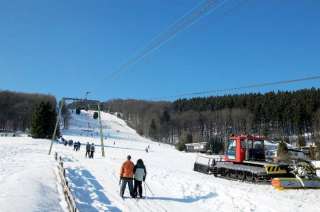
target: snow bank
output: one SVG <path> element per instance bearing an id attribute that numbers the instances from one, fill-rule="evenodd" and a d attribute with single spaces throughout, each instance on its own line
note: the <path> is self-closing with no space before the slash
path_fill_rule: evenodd
<path id="1" fill-rule="evenodd" d="M 61 198 L 57 190 L 56 177 L 53 169 L 55 164 L 53 157 L 47 156 L 49 144 L 47 140 L 36 140 L 29 138 L 0 138 L 0 188 L 1 192 L 0 197 L 0 201 L 1 211 L 9 212 L 24 211 L 64 211 L 60 204 Z"/>

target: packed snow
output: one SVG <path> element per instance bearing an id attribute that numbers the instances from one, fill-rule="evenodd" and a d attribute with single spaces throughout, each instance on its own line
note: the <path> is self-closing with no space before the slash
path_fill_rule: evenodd
<path id="1" fill-rule="evenodd" d="M 56 164 L 53 158 L 48 156 L 48 140 L 37 140 L 26 137 L 0 137 L 0 207 L 0 211 L 6 212 L 27 211 L 52 211 L 57 212 L 64 211 L 65 207 L 62 194 L 57 185 L 57 177 L 55 173 Z"/>
<path id="2" fill-rule="evenodd" d="M 65 146 L 59 142 L 54 144 L 53 151 L 61 155 L 64 161 L 64 165 L 67 169 L 67 176 L 71 183 L 71 188 L 80 211 L 183 211 L 288 211 L 319 211 L 320 205 L 320 190 L 291 190 L 279 191 L 275 190 L 269 185 L 257 185 L 222 179 L 192 171 L 194 161 L 197 154 L 180 152 L 168 145 L 156 143 L 140 136 L 122 120 L 111 114 L 102 113 L 102 119 L 105 149 L 106 157 L 101 156 L 98 122 L 92 118 L 93 111 L 82 111 L 80 116 L 73 114 L 69 129 L 62 131 L 64 138 L 83 143 L 79 152 L 73 151 L 73 147 Z M 54 171 L 57 165 L 52 156 L 47 155 L 50 141 L 36 140 L 29 138 L 0 138 L 0 150 L 5 153 L 0 156 L 0 188 L 2 192 L 0 196 L 1 211 L 4 205 L 4 211 L 27 211 L 59 211 L 64 210 L 64 206 L 57 183 L 56 175 Z M 148 173 L 146 181 L 148 188 L 144 188 L 145 199 L 131 199 L 127 190 L 125 194 L 126 198 L 122 199 L 119 194 L 119 176 L 120 168 L 129 153 L 135 163 L 140 157 L 144 161 Z M 85 144 L 88 142 L 96 144 L 96 151 L 94 159 L 85 158 Z M 18 202 L 21 206 L 13 205 L 9 203 Z M 144 151 L 149 144 L 150 152 Z M 23 190 L 19 188 L 23 185 Z"/>

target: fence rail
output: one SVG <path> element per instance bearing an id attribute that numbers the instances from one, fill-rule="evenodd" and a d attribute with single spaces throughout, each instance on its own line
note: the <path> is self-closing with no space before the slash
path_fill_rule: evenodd
<path id="1" fill-rule="evenodd" d="M 66 171 L 63 164 L 63 161 L 60 155 L 58 158 L 58 154 L 56 151 L 54 155 L 56 161 L 58 161 L 58 176 L 60 179 L 61 184 L 67 205 L 70 212 L 79 212 L 79 211 L 76 206 L 75 200 L 71 191 L 68 180 L 66 178 Z"/>

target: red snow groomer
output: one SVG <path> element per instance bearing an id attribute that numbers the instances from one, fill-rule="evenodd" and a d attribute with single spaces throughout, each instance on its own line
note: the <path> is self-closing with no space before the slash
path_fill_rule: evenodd
<path id="1" fill-rule="evenodd" d="M 316 174 L 316 169 L 309 161 L 303 160 L 288 160 L 285 162 L 267 162 L 265 158 L 264 138 L 260 136 L 255 136 L 241 135 L 239 136 L 231 136 L 227 143 L 227 149 L 223 160 L 213 160 L 209 162 L 209 169 L 208 173 L 212 173 L 216 177 L 245 181 L 253 183 L 271 183 L 276 189 L 301 188 L 320 188 L 320 179 Z M 195 163 L 195 171 L 198 166 Z"/>

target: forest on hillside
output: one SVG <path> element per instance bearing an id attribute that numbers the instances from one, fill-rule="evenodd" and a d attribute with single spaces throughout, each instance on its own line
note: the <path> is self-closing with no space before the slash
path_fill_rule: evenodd
<path id="1" fill-rule="evenodd" d="M 206 142 L 224 138 L 232 133 L 239 134 L 255 134 L 264 135 L 274 139 L 289 139 L 293 135 L 297 135 L 301 142 L 303 134 L 308 132 L 315 136 L 318 132 L 320 128 L 320 89 L 313 88 L 294 91 L 259 93 L 204 97 L 199 97 L 188 99 L 179 99 L 173 102 L 159 102 L 135 100 L 112 100 L 104 103 L 103 107 L 105 111 L 114 112 L 119 112 L 124 119 L 141 134 L 162 142 L 175 144 L 179 141 L 190 142 Z"/>
<path id="2" fill-rule="evenodd" d="M 24 132 L 26 129 L 30 129 L 31 125 L 32 116 L 35 109 L 41 102 L 48 102 L 51 104 L 52 108 L 56 108 L 56 101 L 55 97 L 50 95 L 34 94 L 22 93 L 7 91 L 0 91 L 0 130 L 15 131 L 19 130 Z"/>
<path id="3" fill-rule="evenodd" d="M 224 140 L 229 134 L 253 134 L 264 135 L 273 139 L 291 139 L 293 134 L 302 146 L 305 141 L 304 133 L 311 133 L 310 139 L 317 141 L 320 133 L 320 89 L 313 88 L 294 91 L 243 94 L 205 97 L 199 97 L 188 99 L 179 99 L 173 102 L 161 101 L 128 100 L 116 99 L 105 102 L 101 105 L 104 111 L 117 113 L 123 118 L 140 134 L 158 141 L 173 144 L 180 142 L 184 143 L 195 142 L 208 142 L 210 143 Z M 5 130 L 23 130 L 30 129 L 32 117 L 35 108 L 42 102 L 50 102 L 52 108 L 56 108 L 56 101 L 55 97 L 48 95 L 19 93 L 7 91 L 0 91 L 0 129 Z M 65 106 L 62 111 L 62 120 L 66 128 L 70 114 L 68 110 Z M 69 107 L 77 108 L 79 106 L 70 104 Z M 91 103 L 95 106 L 91 109 L 96 109 L 96 104 Z M 86 107 L 91 102 L 86 102 Z"/>

